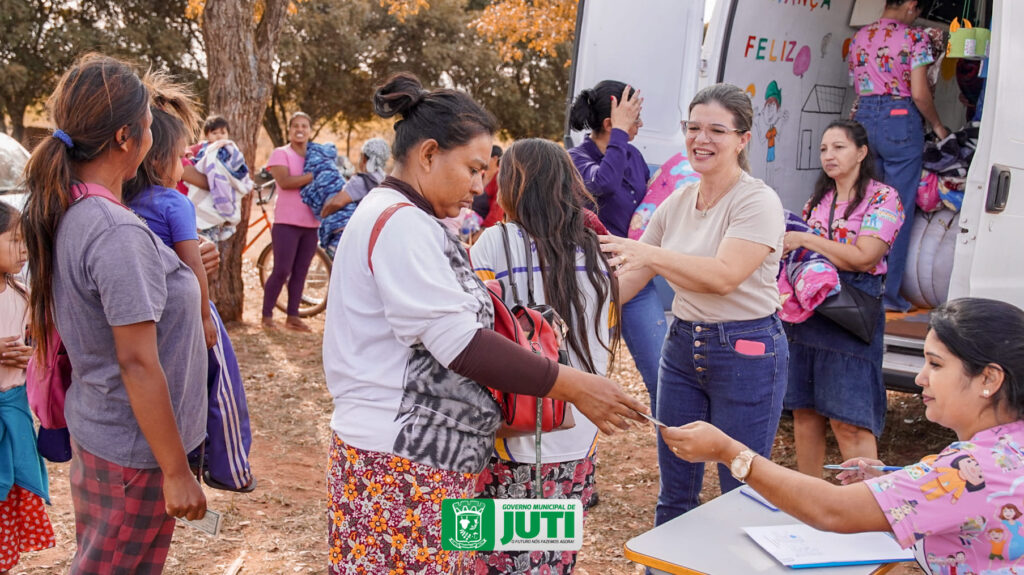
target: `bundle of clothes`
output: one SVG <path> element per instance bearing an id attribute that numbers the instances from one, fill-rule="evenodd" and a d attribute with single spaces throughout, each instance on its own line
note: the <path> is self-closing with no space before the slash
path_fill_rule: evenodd
<path id="1" fill-rule="evenodd" d="M 961 208 L 968 170 L 977 147 L 980 122 L 971 122 L 959 131 L 951 133 L 943 140 L 927 139 L 924 147 L 922 179 L 919 184 L 916 203 L 919 208 L 925 212 L 933 212 L 945 207 L 956 212 Z"/>
<path id="2" fill-rule="evenodd" d="M 780 259 L 780 270 L 777 280 L 782 306 L 779 316 L 781 320 L 790 323 L 801 323 L 813 315 L 814 309 L 828 297 L 840 291 L 840 283 L 837 267 L 822 254 L 803 248 L 797 248 Z M 810 228 L 801 217 L 786 210 L 786 231 L 811 232 Z"/>
<path id="3" fill-rule="evenodd" d="M 194 158 L 194 168 L 206 176 L 209 189 L 205 190 L 196 186 L 188 184 L 188 197 L 196 207 L 197 226 L 201 233 L 213 241 L 223 241 L 232 236 L 241 217 L 241 199 L 253 189 L 254 185 L 249 175 L 249 170 L 242 154 L 233 141 L 229 139 L 203 143 Z"/>
<path id="4" fill-rule="evenodd" d="M 318 233 L 319 243 L 322 248 L 327 249 L 339 241 L 341 232 L 345 227 L 355 209 L 356 202 L 350 203 L 343 208 L 324 217 L 319 216 L 327 201 L 342 190 L 346 182 L 338 168 L 337 161 L 338 155 L 336 147 L 333 143 L 322 144 L 310 142 L 307 146 L 304 167 L 304 172 L 313 174 L 313 180 L 301 188 L 300 193 L 303 202 L 309 207 L 320 222 Z"/>

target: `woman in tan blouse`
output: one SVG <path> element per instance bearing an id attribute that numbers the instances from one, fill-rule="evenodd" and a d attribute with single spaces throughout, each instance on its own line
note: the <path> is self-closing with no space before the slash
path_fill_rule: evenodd
<path id="1" fill-rule="evenodd" d="M 702 181 L 677 190 L 657 210 L 640 242 L 609 236 L 600 238 L 612 264 L 618 266 L 621 298 L 625 301 L 656 274 L 664 276 L 675 290 L 672 325 L 662 351 L 656 417 L 671 427 L 702 420 L 743 437 L 742 441 L 763 456 L 769 457 L 779 418 L 787 380 L 788 346 L 777 312 L 780 307 L 776 282 L 785 226 L 782 206 L 776 193 L 762 181 L 749 176 L 745 148 L 751 137 L 752 109 L 746 93 L 734 86 L 721 83 L 701 90 L 689 105 L 689 119 L 682 122 L 689 159 Z M 663 523 L 697 506 L 703 478 L 703 464 L 685 462 L 675 457 L 659 436 L 660 489 L 655 524 Z M 740 485 L 723 465 L 718 468 L 723 493 Z"/>

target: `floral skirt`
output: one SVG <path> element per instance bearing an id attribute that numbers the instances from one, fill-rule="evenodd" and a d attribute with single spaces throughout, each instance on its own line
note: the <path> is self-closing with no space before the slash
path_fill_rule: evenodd
<path id="1" fill-rule="evenodd" d="M 479 552 L 476 557 L 474 575 L 511 575 L 515 574 L 566 575 L 573 573 L 578 553 L 574 551 L 504 551 L 500 552 Z M 595 454 L 587 458 L 565 462 L 542 464 L 542 497 L 550 499 L 577 499 L 581 501 L 584 509 L 584 521 L 591 504 L 595 483 Z M 498 458 L 492 458 L 491 462 L 480 475 L 477 485 L 480 498 L 505 499 L 526 499 L 535 497 L 533 483 L 535 466 L 527 463 L 506 461 Z"/>
<path id="2" fill-rule="evenodd" d="M 19 562 L 20 553 L 40 550 L 54 547 L 55 543 L 54 534 L 41 497 L 15 484 L 7 495 L 6 499 L 0 502 L 0 571 L 10 570 Z"/>
<path id="3" fill-rule="evenodd" d="M 472 573 L 474 553 L 441 550 L 441 502 L 448 498 L 471 498 L 475 496 L 476 475 L 443 470 L 420 464 L 392 454 L 363 450 L 347 445 L 334 433 L 329 456 L 327 479 L 328 495 L 329 573 L 333 575 L 350 574 L 408 574 L 427 575 Z"/>

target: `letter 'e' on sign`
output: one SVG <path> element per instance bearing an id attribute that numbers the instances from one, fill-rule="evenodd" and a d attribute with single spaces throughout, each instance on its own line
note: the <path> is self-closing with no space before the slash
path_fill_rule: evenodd
<path id="1" fill-rule="evenodd" d="M 442 502 L 442 549 L 456 551 L 494 551 L 579 550 L 582 546 L 583 509 L 580 500 L 532 499 L 447 499 Z"/>

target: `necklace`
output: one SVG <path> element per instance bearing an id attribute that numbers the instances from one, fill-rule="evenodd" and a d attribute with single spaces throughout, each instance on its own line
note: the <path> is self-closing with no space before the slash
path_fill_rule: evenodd
<path id="1" fill-rule="evenodd" d="M 704 209 L 697 209 L 701 212 L 701 217 L 706 217 L 711 209 L 730 191 L 737 185 L 742 176 L 742 170 L 740 174 L 730 186 L 713 201 L 709 203 L 703 194 L 703 186 L 701 182 L 698 187 L 698 200 L 704 205 Z"/>

